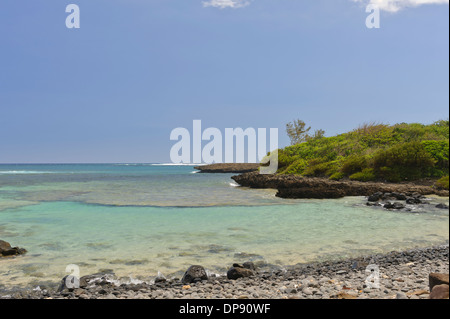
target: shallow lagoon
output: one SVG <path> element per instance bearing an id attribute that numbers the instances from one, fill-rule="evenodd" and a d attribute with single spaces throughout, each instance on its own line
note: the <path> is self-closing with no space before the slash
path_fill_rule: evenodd
<path id="1" fill-rule="evenodd" d="M 1 284 L 8 286 L 38 285 L 47 282 L 58 282 L 65 274 L 66 265 L 78 264 L 82 276 L 110 269 L 126 281 L 131 279 L 150 280 L 160 272 L 166 276 L 178 275 L 192 264 L 201 264 L 211 272 L 222 273 L 234 262 L 254 261 L 266 267 L 280 267 L 291 264 L 427 246 L 448 242 L 449 234 L 448 210 L 440 210 L 429 204 L 412 212 L 387 211 L 382 209 L 365 207 L 364 197 L 352 197 L 335 200 L 287 200 L 276 198 L 273 190 L 252 190 L 235 187 L 230 174 L 196 174 L 191 166 L 111 165 L 0 165 L 0 238 L 27 249 L 29 253 L 22 257 L 0 261 Z M 432 197 L 431 203 L 448 202 L 448 198 Z"/>

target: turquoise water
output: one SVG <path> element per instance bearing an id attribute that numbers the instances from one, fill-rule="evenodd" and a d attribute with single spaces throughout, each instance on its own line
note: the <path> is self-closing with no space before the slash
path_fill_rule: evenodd
<path id="1" fill-rule="evenodd" d="M 449 210 L 440 210 L 428 205 L 409 213 L 388 211 L 366 207 L 363 197 L 352 197 L 335 200 L 287 200 L 276 198 L 274 190 L 254 190 L 237 187 L 230 178 L 231 174 L 199 174 L 190 166 L 140 165 L 0 165 L 0 239 L 27 249 L 29 253 L 18 258 L 0 260 L 0 284 L 6 286 L 34 286 L 47 282 L 58 282 L 65 274 L 66 265 L 73 264 L 79 265 L 81 276 L 111 269 L 124 281 L 139 279 L 149 281 L 160 272 L 166 276 L 179 275 L 192 264 L 201 264 L 211 272 L 223 274 L 232 263 L 251 260 L 265 267 L 280 267 L 297 263 L 339 258 L 446 243 L 449 237 Z M 432 198 L 431 203 L 448 203 L 448 198 Z"/>

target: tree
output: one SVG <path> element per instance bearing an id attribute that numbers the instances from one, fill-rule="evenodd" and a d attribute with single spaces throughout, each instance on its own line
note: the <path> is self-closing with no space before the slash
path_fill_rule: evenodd
<path id="1" fill-rule="evenodd" d="M 313 136 L 312 135 L 312 139 L 319 139 L 324 137 L 325 133 L 325 131 L 321 129 L 317 130 L 315 130 L 315 132 Z"/>
<path id="2" fill-rule="evenodd" d="M 307 141 L 310 137 L 308 134 L 309 130 L 310 132 L 311 127 L 306 128 L 306 125 L 304 121 L 297 119 L 299 120 L 294 120 L 294 121 L 287 124 L 286 125 L 286 131 L 291 141 L 291 145 L 293 145 L 301 143 Z"/>

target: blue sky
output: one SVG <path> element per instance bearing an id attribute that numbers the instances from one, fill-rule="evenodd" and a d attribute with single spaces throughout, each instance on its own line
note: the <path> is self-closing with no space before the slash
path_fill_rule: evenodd
<path id="1" fill-rule="evenodd" d="M 330 135 L 348 131 L 365 122 L 414 122 L 429 123 L 449 116 L 449 16 L 448 1 L 430 0 L 445 3 L 414 6 L 415 0 L 404 0 L 405 5 L 393 8 L 390 0 L 371 0 L 382 5 L 380 29 L 366 29 L 365 0 L 343 0 L 149 0 L 1 0 L 0 5 L 0 163 L 111 162 L 170 162 L 169 153 L 174 142 L 168 138 L 175 127 L 192 128 L 192 120 L 201 119 L 204 127 L 280 128 L 280 147 L 289 144 L 284 129 L 286 123 L 299 117 L 316 129 L 322 128 Z M 81 12 L 81 29 L 67 29 L 65 7 L 71 3 L 79 5 Z"/>

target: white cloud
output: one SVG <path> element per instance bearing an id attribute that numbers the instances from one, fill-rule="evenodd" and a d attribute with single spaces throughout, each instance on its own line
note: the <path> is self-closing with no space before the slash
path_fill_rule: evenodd
<path id="1" fill-rule="evenodd" d="M 427 4 L 449 4 L 449 0 L 350 0 L 356 2 L 367 4 L 372 4 L 377 6 L 381 10 L 389 12 L 396 12 L 406 8 L 412 7 L 416 7 Z M 222 9 L 229 8 L 235 8 L 233 9 L 242 8 L 248 6 L 254 0 L 210 0 L 206 1 L 203 1 L 203 7 L 213 7 Z"/>
<path id="2" fill-rule="evenodd" d="M 359 2 L 376 5 L 380 10 L 391 12 L 396 12 L 409 7 L 416 7 L 421 5 L 430 4 L 449 4 L 449 0 L 353 0 L 351 1 Z"/>
<path id="3" fill-rule="evenodd" d="M 210 0 L 208 1 L 204 1 L 203 4 L 204 7 L 214 7 L 222 9 L 227 8 L 240 8 L 248 6 L 251 2 L 248 0 Z"/>

